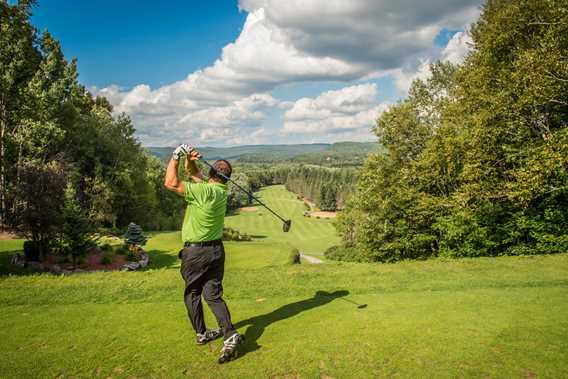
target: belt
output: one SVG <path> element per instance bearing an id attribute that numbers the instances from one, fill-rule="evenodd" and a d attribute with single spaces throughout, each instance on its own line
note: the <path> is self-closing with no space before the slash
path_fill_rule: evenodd
<path id="1" fill-rule="evenodd" d="M 197 246 L 201 247 L 206 246 L 216 246 L 222 244 L 222 239 L 215 239 L 217 240 L 205 241 L 193 242 L 187 241 L 184 243 L 184 247 Z"/>

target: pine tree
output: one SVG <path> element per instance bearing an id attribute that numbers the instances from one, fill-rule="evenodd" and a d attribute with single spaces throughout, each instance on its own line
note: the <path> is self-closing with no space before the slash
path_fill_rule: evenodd
<path id="1" fill-rule="evenodd" d="M 142 228 L 138 225 L 132 222 L 128 225 L 128 229 L 125 235 L 125 243 L 133 247 L 146 245 L 147 239 L 143 234 Z"/>
<path id="2" fill-rule="evenodd" d="M 62 241 L 65 248 L 72 257 L 74 265 L 82 257 L 86 256 L 86 251 L 92 240 L 89 236 L 93 230 L 92 226 L 85 212 L 80 206 L 76 198 L 75 190 L 69 184 L 65 192 L 65 199 L 63 211 L 63 216 Z"/>

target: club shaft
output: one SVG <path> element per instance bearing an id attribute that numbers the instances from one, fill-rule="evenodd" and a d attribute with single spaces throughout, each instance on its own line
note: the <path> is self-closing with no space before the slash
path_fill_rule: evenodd
<path id="1" fill-rule="evenodd" d="M 229 178 L 223 174 L 216 171 L 214 167 L 208 162 L 206 160 L 202 160 L 202 162 L 212 169 L 225 179 L 230 182 L 242 191 L 248 195 L 263 206 L 283 222 L 287 221 L 284 219 L 256 197 L 250 192 Z"/>

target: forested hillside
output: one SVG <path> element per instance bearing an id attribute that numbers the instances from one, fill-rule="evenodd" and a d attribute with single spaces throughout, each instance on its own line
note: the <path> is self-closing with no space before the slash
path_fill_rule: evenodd
<path id="1" fill-rule="evenodd" d="M 433 66 L 429 80 L 414 82 L 407 99 L 392 107 L 380 117 L 374 130 L 386 151 L 370 156 L 361 172 L 356 192 L 339 220 L 338 227 L 344 246 L 330 251 L 329 256 L 359 260 L 382 261 L 423 258 L 431 256 L 460 257 L 556 253 L 568 251 L 568 10 L 565 1 L 513 1 L 491 0 L 483 7 L 480 19 L 472 28 L 473 50 L 460 68 L 441 62 Z"/>
<path id="2" fill-rule="evenodd" d="M 361 166 L 368 154 L 377 151 L 378 147 L 376 143 L 368 142 L 340 142 L 332 144 L 308 144 L 286 145 L 260 145 L 238 146 L 222 148 L 208 147 L 198 147 L 203 156 L 209 160 L 226 159 L 240 163 L 282 163 L 289 162 L 329 166 L 333 167 L 352 166 Z M 149 152 L 160 159 L 165 163 L 170 158 L 173 147 L 147 147 Z"/>
<path id="3" fill-rule="evenodd" d="M 327 149 L 317 152 L 310 152 L 295 156 L 290 160 L 293 162 L 316 165 L 338 167 L 361 166 L 369 154 L 380 151 L 381 147 L 376 143 L 370 142 L 366 143 L 348 142 L 339 142 L 332 145 Z"/>

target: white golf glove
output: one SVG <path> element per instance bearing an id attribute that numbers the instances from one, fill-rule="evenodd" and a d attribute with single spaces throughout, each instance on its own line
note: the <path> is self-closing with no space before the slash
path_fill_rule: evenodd
<path id="1" fill-rule="evenodd" d="M 174 151 L 171 157 L 175 160 L 179 160 L 182 156 L 189 155 L 193 149 L 193 148 L 186 144 L 180 144 Z"/>

